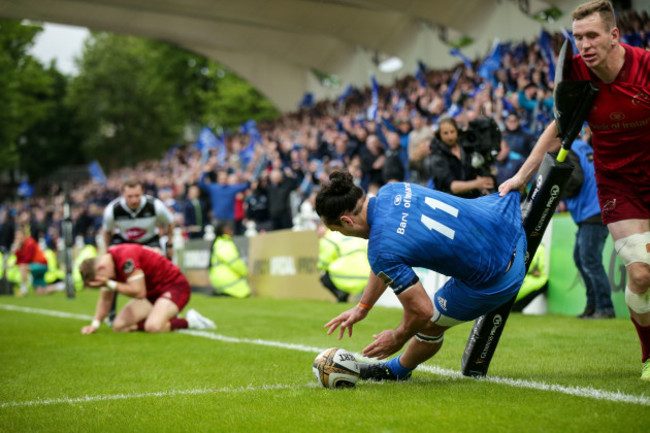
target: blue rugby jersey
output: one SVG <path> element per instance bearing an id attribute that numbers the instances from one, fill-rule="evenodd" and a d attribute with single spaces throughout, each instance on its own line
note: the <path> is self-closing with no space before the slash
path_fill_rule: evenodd
<path id="1" fill-rule="evenodd" d="M 518 239 L 524 235 L 521 218 L 519 192 L 512 192 L 504 197 L 494 194 L 474 199 L 465 199 L 410 183 L 390 183 L 381 188 L 376 197 L 370 198 L 368 206 L 368 222 L 370 226 L 368 257 L 373 272 L 399 294 L 418 280 L 411 267 L 427 268 L 460 280 L 471 286 L 477 286 L 505 273 Z"/>

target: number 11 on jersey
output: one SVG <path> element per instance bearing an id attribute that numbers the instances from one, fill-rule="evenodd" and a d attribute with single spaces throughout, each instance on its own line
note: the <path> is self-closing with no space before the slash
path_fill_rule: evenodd
<path id="1" fill-rule="evenodd" d="M 423 214 L 421 215 L 421 222 L 430 230 L 434 230 L 447 237 L 453 241 L 455 234 L 455 230 L 448 227 Z M 425 203 L 434 210 L 440 210 L 456 218 L 458 217 L 458 209 L 431 197 L 425 197 Z"/>

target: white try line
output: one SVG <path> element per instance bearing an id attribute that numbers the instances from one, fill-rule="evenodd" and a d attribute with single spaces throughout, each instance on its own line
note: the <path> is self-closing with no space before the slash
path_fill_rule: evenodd
<path id="1" fill-rule="evenodd" d="M 591 387 L 578 387 L 549 384 L 542 382 L 491 376 L 480 378 L 472 378 L 464 376 L 461 372 L 428 365 L 420 365 L 417 370 L 437 375 L 449 377 L 456 380 L 473 380 L 482 381 L 515 387 L 554 392 L 586 398 L 616 402 L 637 404 L 650 406 L 650 397 L 633 395 L 596 389 Z M 213 393 L 214 392 L 236 392 L 269 389 L 281 389 L 292 388 L 289 386 L 273 385 L 255 388 L 248 387 L 240 388 L 223 388 L 219 390 L 211 390 L 207 389 L 199 390 L 176 391 L 142 394 L 121 394 L 105 396 L 89 396 L 81 398 L 70 399 L 37 400 L 33 401 L 0 403 L 0 408 L 61 403 L 75 403 L 133 398 L 155 397 L 173 395 Z M 177 332 L 193 336 L 211 339 L 228 343 L 240 343 L 274 347 L 317 354 L 326 349 L 298 344 L 291 344 L 266 340 L 229 337 L 211 332 L 192 330 L 182 330 Z M 85 320 L 92 320 L 91 316 L 48 310 L 0 304 L 0 309 L 65 318 Z M 361 360 L 368 360 L 359 354 L 355 353 L 356 357 Z"/>

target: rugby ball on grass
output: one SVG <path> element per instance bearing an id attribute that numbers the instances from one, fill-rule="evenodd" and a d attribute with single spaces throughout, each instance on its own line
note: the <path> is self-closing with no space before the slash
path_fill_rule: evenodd
<path id="1" fill-rule="evenodd" d="M 315 359 L 313 365 L 313 373 L 319 384 L 326 388 L 336 389 L 337 388 L 349 388 L 354 387 L 359 378 L 359 367 L 354 355 L 345 349 L 337 348 L 330 348 L 319 354 Z"/>

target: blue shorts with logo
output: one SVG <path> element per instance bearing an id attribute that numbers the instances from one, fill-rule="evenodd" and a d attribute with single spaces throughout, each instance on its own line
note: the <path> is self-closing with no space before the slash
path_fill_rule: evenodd
<path id="1" fill-rule="evenodd" d="M 511 267 L 504 275 L 481 286 L 469 286 L 459 280 L 452 278 L 435 293 L 433 299 L 436 309 L 444 316 L 461 321 L 470 321 L 490 312 L 510 300 L 518 291 L 525 275 L 526 237 L 522 234 L 516 246 L 516 252 Z"/>

